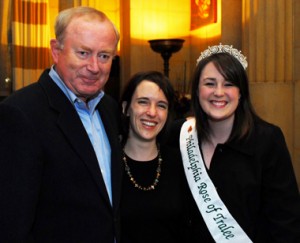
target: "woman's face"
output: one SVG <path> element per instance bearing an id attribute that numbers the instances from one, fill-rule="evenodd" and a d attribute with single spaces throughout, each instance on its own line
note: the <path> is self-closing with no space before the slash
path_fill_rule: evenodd
<path id="1" fill-rule="evenodd" d="M 127 114 L 130 118 L 129 139 L 135 139 L 145 141 L 151 141 L 156 140 L 156 138 L 159 133 L 163 128 L 166 122 L 168 114 L 168 102 L 163 92 L 158 85 L 150 81 L 143 80 L 137 87 L 133 95 Z"/>
<path id="2" fill-rule="evenodd" d="M 234 86 L 230 80 L 225 80 L 224 78 L 211 61 L 203 69 L 200 77 L 198 89 L 199 99 L 200 105 L 204 111 L 207 115 L 210 121 L 230 121 L 233 123 L 234 119 L 234 115 L 239 103 L 240 93 L 238 86 Z"/>

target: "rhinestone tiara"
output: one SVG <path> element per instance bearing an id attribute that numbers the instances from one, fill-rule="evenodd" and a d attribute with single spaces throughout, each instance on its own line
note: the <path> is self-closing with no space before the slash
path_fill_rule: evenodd
<path id="1" fill-rule="evenodd" d="M 227 45 L 223 45 L 220 43 L 221 44 L 210 47 L 209 45 L 208 49 L 207 49 L 202 52 L 197 60 L 197 65 L 203 59 L 217 53 L 228 53 L 233 56 L 241 63 L 245 70 L 246 70 L 247 66 L 248 66 L 248 62 L 246 61 L 246 57 L 238 50 L 232 47 L 232 44 L 231 46 Z"/>

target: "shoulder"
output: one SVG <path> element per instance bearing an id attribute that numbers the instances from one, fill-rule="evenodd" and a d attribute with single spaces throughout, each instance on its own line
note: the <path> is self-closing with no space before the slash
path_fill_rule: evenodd
<path id="1" fill-rule="evenodd" d="M 179 149 L 172 147 L 164 145 L 165 146 L 162 145 L 160 149 L 161 153 L 161 156 L 163 160 L 162 165 L 162 173 L 167 174 L 176 180 L 181 183 L 182 182 L 182 178 L 184 178 L 184 171 L 181 154 Z"/>
<path id="2" fill-rule="evenodd" d="M 6 147 L 14 148 L 15 151 L 19 151 L 17 147 L 21 144 L 21 150 L 25 148 L 27 145 L 33 148 L 38 147 L 33 145 L 34 138 L 33 137 L 33 128 L 31 120 L 24 113 L 19 107 L 4 103 L 1 103 L 0 106 L 0 137 L 1 149 L 4 149 Z M 1 155 L 5 157 L 4 152 L 1 153 Z M 28 142 L 29 139 L 32 142 Z M 5 153 L 7 152 L 9 151 L 5 151 Z"/>
<path id="3" fill-rule="evenodd" d="M 290 158 L 289 152 L 287 146 L 284 135 L 280 127 L 276 125 L 263 121 L 256 121 L 253 129 L 250 135 L 247 139 L 244 139 L 235 143 L 235 146 L 256 156 L 256 157 L 265 158 L 265 160 L 270 161 L 270 158 L 280 157 L 283 156 L 286 158 Z"/>
<path id="4" fill-rule="evenodd" d="M 171 146 L 167 144 L 162 144 L 161 146 L 160 144 L 160 149 L 161 153 L 165 154 L 166 155 L 171 156 L 175 155 L 180 154 L 180 150 Z"/>
<path id="5" fill-rule="evenodd" d="M 255 138 L 255 140 L 266 141 L 266 142 L 275 143 L 281 141 L 281 142 L 286 140 L 285 139 L 282 131 L 280 127 L 276 125 L 269 123 L 265 121 L 257 121 L 254 126 L 253 135 Z"/>
<path id="6" fill-rule="evenodd" d="M 101 108 L 102 107 L 103 107 L 108 110 L 113 110 L 115 112 L 117 109 L 118 111 L 118 104 L 116 100 L 109 95 L 108 94 L 104 94 L 104 95 L 101 100 L 99 104 Z"/>
<path id="7" fill-rule="evenodd" d="M 116 100 L 111 96 L 105 93 L 102 99 L 103 102 L 106 102 L 111 104 L 116 105 L 118 104 Z"/>
<path id="8" fill-rule="evenodd" d="M 161 155 L 164 160 L 168 161 L 168 163 L 172 163 L 173 165 L 177 164 L 182 164 L 182 160 L 181 156 L 180 149 L 173 147 L 169 145 L 163 144 L 165 145 L 161 145 L 160 149 Z"/>
<path id="9" fill-rule="evenodd" d="M 231 142 L 228 145 L 236 149 L 236 150 L 243 151 L 248 154 L 256 154 L 256 156 L 260 156 L 263 154 L 265 154 L 288 153 L 285 139 L 282 131 L 280 127 L 262 120 L 258 120 L 260 121 L 255 121 L 253 128 L 251 132 L 247 138 L 245 138 Z"/>
<path id="10" fill-rule="evenodd" d="M 2 102 L 13 106 L 18 106 L 22 109 L 24 109 L 29 106 L 31 106 L 35 107 L 40 105 L 45 102 L 42 101 L 48 102 L 49 96 L 49 91 L 45 91 L 50 87 L 54 88 L 54 89 L 52 93 L 50 93 L 58 97 L 59 89 L 55 84 L 50 77 L 48 73 L 49 71 L 47 68 L 41 75 L 38 81 L 28 85 L 16 91 L 15 91 Z"/>
<path id="11" fill-rule="evenodd" d="M 180 131 L 183 124 L 186 120 L 187 119 L 177 119 L 171 122 L 168 136 L 167 143 L 170 146 L 178 149 L 179 147 L 179 143 Z"/>
<path id="12" fill-rule="evenodd" d="M 13 119 L 19 117 L 20 111 L 19 109 L 4 102 L 3 102 L 1 103 L 0 104 L 0 118 L 1 116 L 0 122 L 4 122 L 3 123 L 8 120 L 12 120 L 16 122 L 18 122 L 18 119 Z"/>
<path id="13" fill-rule="evenodd" d="M 40 92 L 41 91 L 40 87 L 38 83 L 34 83 L 15 91 L 2 102 L 5 103 L 10 104 L 19 103 L 28 103 L 34 99 Z"/>

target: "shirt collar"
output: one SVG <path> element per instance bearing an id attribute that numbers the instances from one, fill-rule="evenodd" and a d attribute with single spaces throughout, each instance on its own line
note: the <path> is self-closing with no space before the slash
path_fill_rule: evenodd
<path id="1" fill-rule="evenodd" d="M 58 86 L 64 93 L 71 102 L 73 105 L 77 102 L 82 102 L 65 84 L 59 76 L 55 69 L 54 70 L 54 65 L 52 65 L 50 70 L 49 75 Z M 104 91 L 100 91 L 100 93 L 95 97 L 88 101 L 89 110 L 92 111 L 94 111 L 96 107 L 104 95 Z"/>

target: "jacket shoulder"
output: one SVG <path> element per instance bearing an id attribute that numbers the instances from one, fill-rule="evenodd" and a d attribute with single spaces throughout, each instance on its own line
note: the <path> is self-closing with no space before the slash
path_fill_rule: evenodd
<path id="1" fill-rule="evenodd" d="M 276 125 L 269 123 L 265 121 L 260 121 L 255 123 L 254 130 L 253 132 L 257 140 L 258 138 L 256 137 L 258 137 L 263 140 L 267 140 L 269 139 L 271 141 L 278 141 L 278 139 L 285 140 L 283 133 L 280 127 Z"/>

